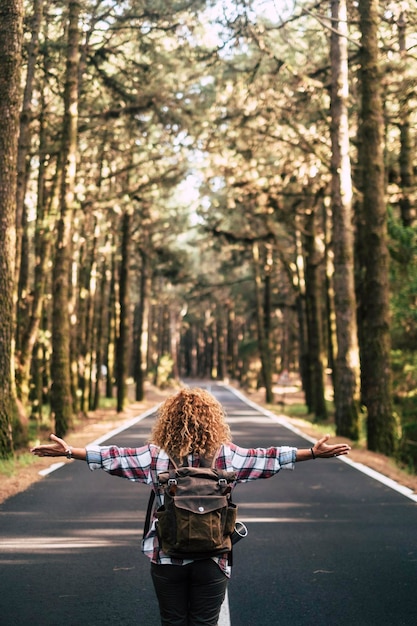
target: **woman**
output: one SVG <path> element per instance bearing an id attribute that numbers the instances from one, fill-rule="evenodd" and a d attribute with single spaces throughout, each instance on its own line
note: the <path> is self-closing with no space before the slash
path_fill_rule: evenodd
<path id="1" fill-rule="evenodd" d="M 346 444 L 327 445 L 328 435 L 317 441 L 310 449 L 299 449 L 287 446 L 263 448 L 245 449 L 233 444 L 222 406 L 211 394 L 201 388 L 182 390 L 167 399 L 160 407 L 150 442 L 138 448 L 128 448 L 90 445 L 85 448 L 72 448 L 62 439 L 51 434 L 52 444 L 35 446 L 31 451 L 38 456 L 65 456 L 70 459 L 86 460 L 91 470 L 102 469 L 111 474 L 150 485 L 157 492 L 158 474 L 173 468 L 172 458 L 177 464 L 186 462 L 191 467 L 210 466 L 213 461 L 216 469 L 236 472 L 236 483 L 271 477 L 281 469 L 293 469 L 296 462 L 319 458 L 328 458 L 348 454 L 350 447 Z M 159 604 L 162 625 L 192 626 L 199 625 L 216 626 L 231 572 L 231 568 L 226 554 L 205 559 L 193 560 L 173 559 L 164 554 L 160 547 L 154 518 L 150 529 L 143 542 L 143 551 L 150 558 L 152 578 Z"/>

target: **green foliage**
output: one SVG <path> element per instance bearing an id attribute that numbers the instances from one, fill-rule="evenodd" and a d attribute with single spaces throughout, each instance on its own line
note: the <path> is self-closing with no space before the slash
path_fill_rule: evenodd
<path id="1" fill-rule="evenodd" d="M 389 244 L 391 259 L 390 271 L 391 289 L 391 313 L 392 317 L 391 330 L 393 351 L 392 358 L 393 398 L 400 431 L 398 448 L 396 455 L 398 460 L 412 471 L 417 472 L 417 355 L 415 351 L 417 347 L 417 226 L 404 226 L 390 209 L 388 222 Z"/>
<path id="2" fill-rule="evenodd" d="M 16 413 L 12 418 L 12 422 L 13 444 L 16 450 L 27 445 L 28 439 L 28 431 L 27 426 L 24 420 L 20 419 Z"/>
<path id="3" fill-rule="evenodd" d="M 114 398 L 100 397 L 99 404 L 99 408 L 104 409 L 115 409 L 116 407 L 116 398 Z"/>
<path id="4" fill-rule="evenodd" d="M 304 278 L 298 272 L 301 256 L 296 247 L 305 209 L 314 195 L 327 188 L 330 175 L 328 30 L 316 9 L 306 12 L 270 5 L 262 15 L 261 3 L 141 0 L 118 4 L 110 0 L 102 12 L 86 3 L 83 13 L 79 103 L 79 147 L 73 242 L 73 264 L 81 274 L 74 278 L 71 307 L 74 321 L 71 331 L 75 389 L 99 351 L 113 376 L 118 304 L 115 300 L 120 279 L 117 268 L 120 255 L 120 215 L 131 210 L 131 306 L 143 298 L 150 307 L 149 351 L 156 382 L 162 387 L 174 383 L 174 355 L 167 355 L 170 340 L 158 341 L 167 331 L 163 310 L 169 308 L 183 335 L 190 326 L 207 354 L 228 322 L 233 340 L 233 376 L 252 389 L 259 385 L 261 367 L 256 332 L 255 297 L 252 244 L 255 239 L 271 252 L 259 263 L 260 276 L 271 278 L 272 321 L 269 331 L 274 354 L 295 344 L 298 331 L 295 314 L 289 314 Z M 32 207 L 26 234 L 30 272 L 43 249 L 45 276 L 54 264 L 47 234 L 56 232 L 54 214 L 59 146 L 61 142 L 65 59 L 66 12 L 58 11 L 52 2 L 44 10 L 30 116 L 33 134 L 27 206 Z M 392 329 L 393 345 L 398 349 L 417 348 L 417 228 L 404 228 L 391 211 L 389 217 Z M 22 291 L 22 302 L 29 315 L 38 298 L 45 298 L 36 344 L 45 348 L 36 366 L 40 389 L 46 403 L 50 400 L 50 302 L 54 298 L 49 279 L 38 292 L 39 276 L 32 275 Z M 398 353 L 394 372 L 397 409 L 401 415 L 404 442 L 413 440 L 414 372 L 411 355 Z M 388 168 L 399 179 L 398 91 L 405 94 L 403 76 L 392 60 L 386 103 Z M 350 50 L 351 88 L 351 135 L 356 137 L 357 95 L 356 46 Z M 25 444 L 25 427 L 14 417 L 15 444 Z M 387 42 L 397 32 L 395 19 L 381 23 Z M 391 178 L 389 192 L 394 202 L 401 191 Z M 353 43 L 358 35 L 357 22 L 349 17 Z M 19 317 L 17 331 L 20 341 L 27 329 Z M 146 296 L 140 293 L 141 277 L 148 279 Z M 114 406 L 115 400 L 100 399 L 100 406 Z M 306 407 L 287 406 L 289 410 L 306 412 Z M 37 203 L 36 189 L 44 190 Z M 298 362 L 294 347 L 291 363 Z M 30 430 L 42 424 L 29 422 Z M 406 443 L 404 457 L 413 445 Z"/>
<path id="5" fill-rule="evenodd" d="M 394 348 L 417 349 L 417 226 L 409 227 L 403 226 L 390 210 L 388 223 L 389 241 L 389 247 L 391 258 L 390 274 L 391 282 L 391 288 L 392 340 Z"/>
<path id="6" fill-rule="evenodd" d="M 0 475 L 8 477 L 14 476 L 18 470 L 31 465 L 37 461 L 37 457 L 34 456 L 28 452 L 28 453 L 19 454 L 18 456 L 5 460 L 0 460 Z"/>
<path id="7" fill-rule="evenodd" d="M 161 356 L 156 371 L 155 383 L 160 389 L 165 389 L 171 386 L 172 381 L 173 367 L 174 363 L 172 357 L 169 355 L 165 354 Z"/>
<path id="8" fill-rule="evenodd" d="M 415 472 L 417 471 L 417 421 L 416 417 L 417 413 L 417 353 L 407 350 L 395 350 L 392 355 L 392 366 L 393 378 L 394 400 L 395 407 L 400 419 L 401 427 L 401 435 L 397 455 L 399 460 Z"/>

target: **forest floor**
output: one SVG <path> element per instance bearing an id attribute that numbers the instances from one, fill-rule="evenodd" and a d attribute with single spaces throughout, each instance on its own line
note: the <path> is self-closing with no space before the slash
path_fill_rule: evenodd
<path id="1" fill-rule="evenodd" d="M 121 426 L 139 414 L 153 407 L 161 402 L 172 393 L 172 389 L 160 390 L 148 384 L 146 388 L 145 400 L 141 402 L 131 402 L 123 413 L 118 413 L 113 409 L 103 409 L 90 413 L 76 424 L 65 439 L 71 445 L 75 447 L 82 447 L 110 431 Z M 263 390 L 252 392 L 243 392 L 248 399 L 276 414 L 285 417 L 292 427 L 312 438 L 317 439 L 327 432 L 320 425 L 316 425 L 301 417 L 288 417 L 286 413 L 292 404 L 303 404 L 304 398 L 297 385 L 290 384 L 286 381 L 285 385 L 274 388 L 277 404 L 272 406 L 265 403 Z M 10 475 L 0 475 L 0 504 L 8 498 L 26 489 L 33 483 L 43 478 L 40 472 L 62 459 L 31 457 L 30 463 L 23 465 L 18 464 Z M 417 493 L 417 476 L 410 474 L 396 465 L 394 461 L 386 456 L 368 451 L 365 447 L 359 444 L 351 443 L 352 447 L 350 458 L 355 462 L 360 463 L 373 469 Z M 335 442 L 339 439 L 333 436 L 330 442 Z"/>

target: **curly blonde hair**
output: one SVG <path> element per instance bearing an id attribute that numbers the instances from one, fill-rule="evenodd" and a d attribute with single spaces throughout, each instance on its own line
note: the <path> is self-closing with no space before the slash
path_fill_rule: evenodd
<path id="1" fill-rule="evenodd" d="M 157 421 L 152 431 L 151 442 L 163 449 L 171 456 L 182 458 L 192 452 L 204 457 L 209 457 L 213 455 L 222 443 L 228 443 L 231 439 L 230 429 L 225 420 L 225 413 L 220 403 L 209 393 L 205 390 L 200 388 L 184 389 L 166 399 L 159 409 Z"/>

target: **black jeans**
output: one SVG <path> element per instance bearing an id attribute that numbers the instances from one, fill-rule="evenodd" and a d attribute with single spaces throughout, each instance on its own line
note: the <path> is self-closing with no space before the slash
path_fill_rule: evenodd
<path id="1" fill-rule="evenodd" d="M 159 604 L 160 613 L 162 626 L 217 626 L 220 611 L 226 592 L 228 579 L 212 559 L 195 560 L 188 565 L 161 565 L 151 564 L 151 574 Z"/>

